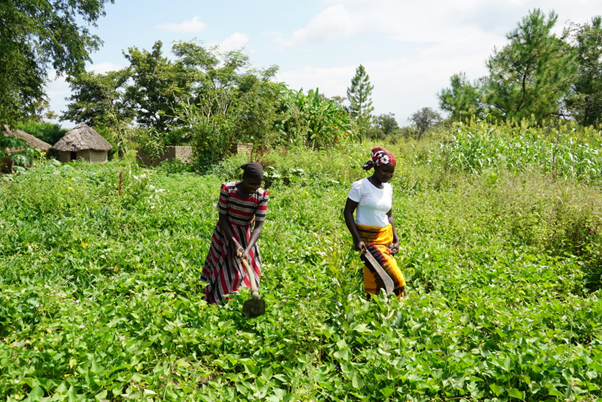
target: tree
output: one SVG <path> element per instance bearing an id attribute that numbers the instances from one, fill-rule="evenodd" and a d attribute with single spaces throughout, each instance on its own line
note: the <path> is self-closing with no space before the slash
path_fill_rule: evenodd
<path id="1" fill-rule="evenodd" d="M 374 86 L 370 84 L 369 76 L 366 72 L 364 67 L 360 64 L 357 68 L 354 76 L 351 81 L 351 85 L 347 90 L 347 97 L 350 103 L 349 111 L 352 117 L 356 119 L 360 133 L 362 136 L 370 126 L 371 120 L 371 114 L 374 109 L 372 105 L 372 101 L 371 96 Z"/>
<path id="2" fill-rule="evenodd" d="M 347 101 L 347 98 L 342 96 L 336 95 L 334 96 L 333 96 L 329 99 L 338 105 L 348 109 L 345 105 L 344 107 L 344 102 Z"/>
<path id="3" fill-rule="evenodd" d="M 207 49 L 194 41 L 180 41 L 173 45 L 173 52 L 183 65 L 192 83 L 190 89 L 188 101 L 200 107 L 200 112 L 209 117 L 216 115 L 225 116 L 235 104 L 239 89 L 239 76 L 249 65 L 248 57 L 239 51 L 231 51 L 221 55 L 216 49 Z"/>
<path id="4" fill-rule="evenodd" d="M 142 127 L 155 129 L 161 132 L 166 132 L 170 130 L 170 126 L 177 122 L 177 112 L 178 104 L 189 97 L 191 92 L 192 78 L 181 61 L 174 62 L 162 55 L 162 41 L 156 41 L 150 52 L 146 50 L 141 51 L 135 47 L 129 48 L 127 53 L 124 52 L 124 57 L 130 62 L 129 73 L 132 79 L 132 84 L 126 89 L 125 100 L 131 104 L 137 111 L 137 121 Z"/>
<path id="5" fill-rule="evenodd" d="M 131 123 L 135 116 L 135 112 L 125 99 L 125 90 L 130 72 L 126 69 L 116 71 L 111 71 L 104 74 L 96 74 L 92 72 L 84 72 L 76 76 L 72 76 L 67 78 L 73 94 L 67 99 L 71 102 L 67 105 L 67 109 L 61 116 L 61 120 L 69 120 L 79 123 L 85 123 L 99 131 L 106 132 L 109 140 L 113 143 L 120 155 L 127 151 L 127 141 Z"/>
<path id="6" fill-rule="evenodd" d="M 593 17 L 590 24 L 574 25 L 572 39 L 579 67 L 574 81 L 571 87 L 571 93 L 566 100 L 566 108 L 580 125 L 596 125 L 602 123 L 602 16 Z"/>
<path id="7" fill-rule="evenodd" d="M 536 9 L 523 18 L 516 29 L 506 35 L 510 43 L 500 50 L 496 50 L 487 63 L 489 74 L 485 84 L 486 94 L 486 101 L 490 106 L 492 115 L 499 118 L 517 120 L 533 116 L 539 121 L 553 115 L 558 115 L 561 99 L 568 94 L 577 66 L 572 49 L 551 32 L 558 18 L 554 12 L 550 12 L 547 19 L 540 9 Z"/>
<path id="8" fill-rule="evenodd" d="M 274 140 L 276 115 L 285 91 L 285 86 L 272 81 L 279 69 L 275 66 L 264 69 L 251 69 L 248 56 L 239 51 L 220 53 L 218 48 L 206 48 L 194 41 L 176 43 L 173 47 L 173 52 L 186 70 L 191 82 L 191 90 L 185 102 L 187 106 L 182 109 L 186 128 L 190 124 L 203 130 L 211 128 L 210 133 L 217 133 L 225 142 L 246 141 L 266 145 Z M 207 137 L 199 129 L 195 129 L 196 136 Z M 225 143 L 219 148 L 227 150 L 231 144 Z"/>
<path id="9" fill-rule="evenodd" d="M 114 120 L 131 122 L 135 114 L 132 108 L 127 105 L 124 100 L 125 87 L 129 76 L 127 69 L 116 71 L 111 71 L 104 74 L 98 74 L 91 72 L 84 72 L 75 76 L 71 76 L 67 78 L 72 93 L 68 99 L 67 109 L 61 116 L 61 120 L 69 120 L 79 123 L 83 122 L 93 127 L 100 126 L 112 126 Z"/>
<path id="10" fill-rule="evenodd" d="M 428 107 L 423 107 L 423 108 L 414 113 L 408 120 L 410 122 L 414 124 L 417 130 L 417 139 L 420 140 L 425 132 L 430 128 L 439 123 L 443 120 L 441 116 L 436 112 L 432 109 Z"/>
<path id="11" fill-rule="evenodd" d="M 257 143 L 268 146 L 278 141 L 277 136 L 276 122 L 278 118 L 278 113 L 287 91 L 286 84 L 271 82 L 277 71 L 274 66 L 265 70 L 247 72 L 239 78 L 239 91 L 236 109 L 237 120 L 236 129 L 238 138 L 245 141 Z"/>
<path id="12" fill-rule="evenodd" d="M 0 3 L 0 96 L 0 125 L 14 122 L 37 114 L 44 105 L 45 95 L 44 88 L 47 78 L 49 68 L 55 69 L 58 75 L 66 73 L 73 74 L 84 70 L 86 61 L 90 60 L 89 53 L 98 48 L 102 41 L 96 36 L 91 34 L 85 25 L 96 25 L 96 21 L 104 14 L 105 4 L 114 0 L 5 0 Z"/>
<path id="13" fill-rule="evenodd" d="M 376 127 L 382 131 L 385 136 L 390 135 L 396 131 L 399 130 L 399 126 L 394 114 L 395 113 L 389 113 L 387 114 L 382 114 L 374 118 L 374 123 Z"/>
<path id="14" fill-rule="evenodd" d="M 477 81 L 473 84 L 469 83 L 465 73 L 454 74 L 451 78 L 451 87 L 443 89 L 438 96 L 441 109 L 451 113 L 451 119 L 457 121 L 468 121 L 472 116 L 483 117 L 486 106 L 483 101 L 483 79 Z"/>

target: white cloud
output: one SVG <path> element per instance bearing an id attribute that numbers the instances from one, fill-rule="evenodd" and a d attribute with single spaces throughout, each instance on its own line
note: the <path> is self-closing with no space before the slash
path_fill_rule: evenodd
<path id="1" fill-rule="evenodd" d="M 591 12 L 596 0 L 578 0 L 579 5 L 561 0 L 548 0 L 543 7 L 540 0 L 501 0 L 493 3 L 489 0 L 464 0 L 460 1 L 438 0 L 423 1 L 419 0 L 325 0 L 327 7 L 309 21 L 305 27 L 296 30 L 288 37 L 280 35 L 273 42 L 282 47 L 292 47 L 340 40 L 364 33 L 384 34 L 385 38 L 403 42 L 420 43 L 444 40 L 456 34 L 467 26 L 479 26 L 483 32 L 489 32 L 502 35 L 514 28 L 522 17 L 535 8 L 541 8 L 545 14 L 554 9 L 559 15 L 559 32 L 566 21 L 584 22 L 594 16 Z"/>
<path id="2" fill-rule="evenodd" d="M 219 48 L 220 51 L 225 52 L 236 50 L 239 50 L 243 48 L 249 43 L 250 39 L 248 35 L 244 33 L 236 32 L 220 42 L 216 44 Z"/>
<path id="3" fill-rule="evenodd" d="M 290 39 L 285 39 L 279 36 L 274 39 L 274 42 L 282 47 L 291 47 L 307 43 L 311 44 L 332 41 L 349 37 L 359 32 L 360 28 L 356 20 L 357 18 L 349 12 L 345 6 L 339 4 L 326 9 L 312 19 L 305 28 L 294 31 Z"/>
<path id="4" fill-rule="evenodd" d="M 466 1 L 462 3 L 439 0 L 427 2 L 418 1 L 370 0 L 342 0 L 327 8 L 311 19 L 307 25 L 293 32 L 290 38 L 277 37 L 273 42 L 284 47 L 292 47 L 305 44 L 323 43 L 348 38 L 361 33 L 376 33 L 385 34 L 388 38 L 405 42 L 429 42 L 445 36 L 450 33 L 450 25 L 453 25 L 454 15 L 468 8 L 468 4 L 478 0 Z"/>
<path id="5" fill-rule="evenodd" d="M 88 66 L 86 69 L 89 72 L 93 72 L 97 74 L 104 74 L 110 71 L 115 71 L 119 70 L 123 68 L 122 66 L 114 63 L 108 62 L 102 62 L 104 63 L 100 63 Z"/>
<path id="6" fill-rule="evenodd" d="M 195 16 L 190 20 L 179 23 L 170 23 L 160 24 L 155 27 L 162 30 L 177 32 L 194 33 L 202 32 L 206 29 L 207 25 L 201 21 L 199 16 Z"/>

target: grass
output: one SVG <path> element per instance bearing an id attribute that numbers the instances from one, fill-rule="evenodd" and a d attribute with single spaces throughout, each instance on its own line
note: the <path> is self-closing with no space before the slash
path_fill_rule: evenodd
<path id="1" fill-rule="evenodd" d="M 360 167 L 367 158 L 371 144 L 349 144 L 337 150 L 319 152 L 300 149 L 276 150 L 262 156 L 271 186 L 268 217 L 260 243 L 263 261 L 262 296 L 269 306 L 267 315 L 250 320 L 241 313 L 246 292 L 217 309 L 202 302 L 199 278 L 217 216 L 215 206 L 221 181 L 233 179 L 241 158 L 230 158 L 205 176 L 144 170 L 120 161 L 101 166 L 48 163 L 24 174 L 7 177 L 0 189 L 0 398 L 6 400 L 240 400 L 297 401 L 392 400 L 593 400 L 601 396 L 602 379 L 601 304 L 599 298 L 601 263 L 602 192 L 595 177 L 555 176 L 535 160 L 516 171 L 498 163 L 468 170 L 448 165 L 445 151 L 433 143 L 405 143 L 392 146 L 399 162 L 394 180 L 394 213 L 401 242 L 399 262 L 407 278 L 410 294 L 402 301 L 378 296 L 368 303 L 361 290 L 361 264 L 344 225 L 342 211 L 350 183 L 365 175 Z M 118 172 L 124 171 L 123 197 L 117 195 Z"/>

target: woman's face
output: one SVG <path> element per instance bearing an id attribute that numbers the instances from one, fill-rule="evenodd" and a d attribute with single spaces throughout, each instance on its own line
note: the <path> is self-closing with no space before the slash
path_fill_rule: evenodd
<path id="1" fill-rule="evenodd" d="M 262 179 L 257 178 L 253 178 L 243 177 L 242 184 L 242 185 L 244 189 L 248 194 L 252 194 L 256 192 L 260 187 L 262 183 Z"/>
<path id="2" fill-rule="evenodd" d="M 395 166 L 390 164 L 386 165 L 377 166 L 373 169 L 375 169 L 374 176 L 382 183 L 387 183 L 393 177 L 395 170 Z"/>

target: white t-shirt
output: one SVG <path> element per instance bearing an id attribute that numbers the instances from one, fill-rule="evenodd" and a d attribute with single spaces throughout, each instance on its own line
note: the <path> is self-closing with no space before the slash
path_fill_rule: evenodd
<path id="1" fill-rule="evenodd" d="M 379 227 L 386 227 L 389 223 L 387 212 L 392 208 L 392 186 L 388 183 L 383 183 L 383 189 L 379 189 L 372 184 L 367 177 L 353 183 L 347 198 L 358 203 L 355 220 L 357 224 Z"/>

